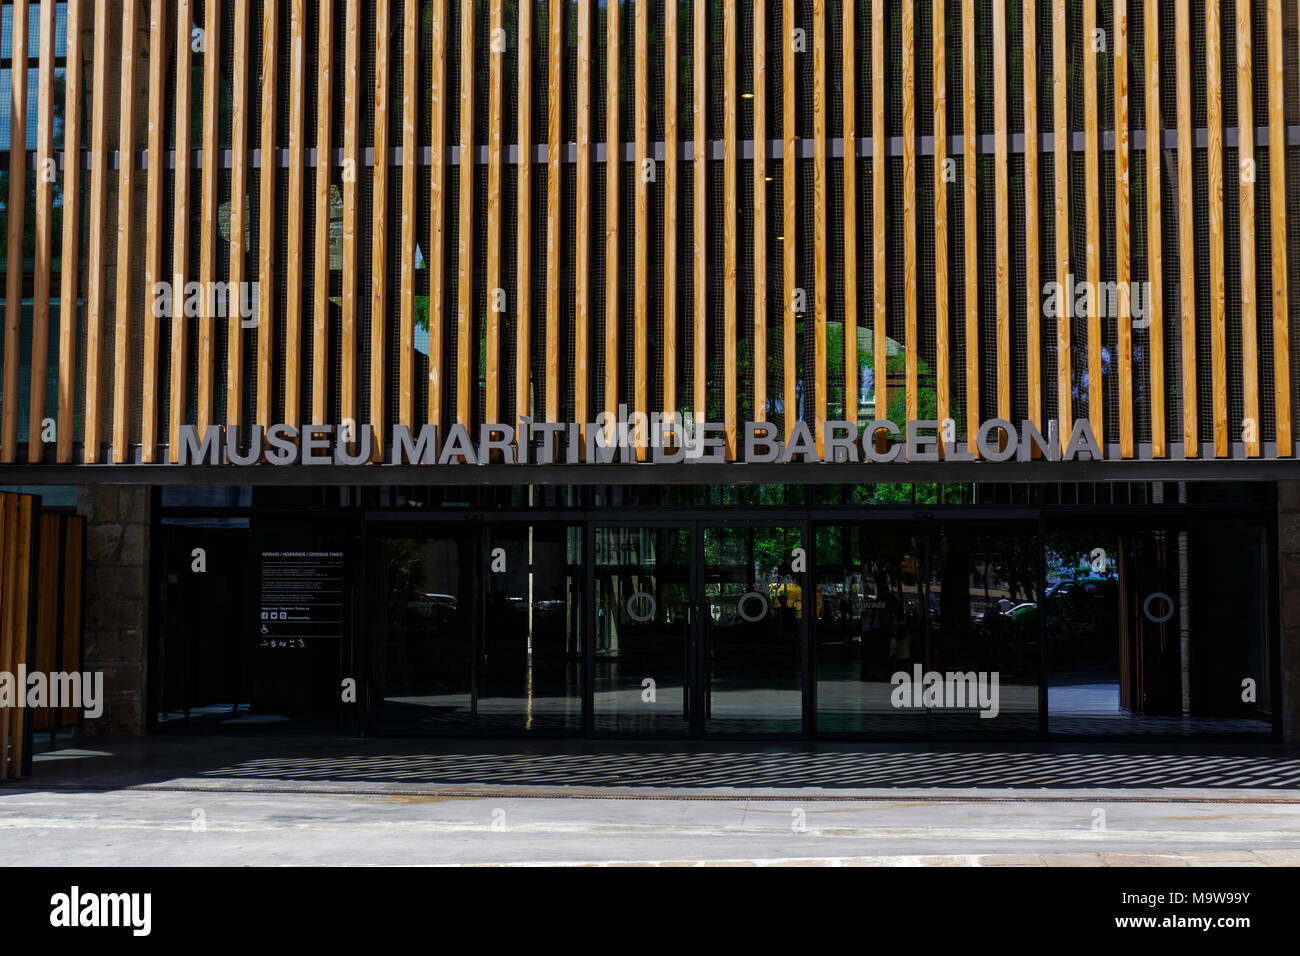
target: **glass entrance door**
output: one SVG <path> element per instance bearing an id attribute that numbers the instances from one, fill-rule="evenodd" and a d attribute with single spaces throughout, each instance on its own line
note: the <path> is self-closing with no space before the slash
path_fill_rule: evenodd
<path id="1" fill-rule="evenodd" d="M 799 527 L 744 526 L 738 527 L 707 526 L 701 529 L 702 559 L 701 565 L 702 609 L 697 667 L 701 684 L 695 724 L 712 733 L 799 734 L 803 728 L 802 652 L 805 617 L 812 609 L 805 604 L 808 559 Z"/>
<path id="2" fill-rule="evenodd" d="M 1022 522 L 924 521 L 879 521 L 817 526 L 816 533 L 817 602 L 815 610 L 817 730 L 822 733 L 901 737 L 916 735 L 1035 736 L 1039 722 L 1038 549 L 1034 524 Z"/>
<path id="3" fill-rule="evenodd" d="M 495 522 L 482 526 L 438 521 L 373 535 L 369 564 L 375 583 L 366 699 L 370 727 L 381 732 L 439 735 L 453 733 L 577 733 L 583 726 L 584 595 L 583 528 L 564 522 Z"/>
<path id="4" fill-rule="evenodd" d="M 796 734 L 802 732 L 804 712 L 803 673 L 804 598 L 808 563 L 800 528 L 764 526 L 724 527 L 694 523 L 666 526 L 594 528 L 595 609 L 594 730 L 607 733 L 730 734 Z"/>

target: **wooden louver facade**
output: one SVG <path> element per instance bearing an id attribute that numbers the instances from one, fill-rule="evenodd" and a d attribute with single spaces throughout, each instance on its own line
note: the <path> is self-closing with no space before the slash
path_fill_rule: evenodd
<path id="1" fill-rule="evenodd" d="M 724 423 L 729 456 L 744 421 L 769 421 L 785 436 L 803 418 L 820 441 L 824 421 L 950 420 L 953 440 L 971 451 L 981 421 L 1068 423 L 1085 418 L 1116 458 L 1292 458 L 1295 284 L 1300 271 L 1300 139 L 1300 5 L 1294 0 L 1024 0 L 679 0 L 491 0 L 18 0 L 1 5 L 9 86 L 0 465 L 175 462 L 180 425 L 370 424 L 381 443 L 395 426 L 594 420 L 599 412 L 670 413 Z M 171 310 L 159 309 L 159 283 L 171 283 Z"/>

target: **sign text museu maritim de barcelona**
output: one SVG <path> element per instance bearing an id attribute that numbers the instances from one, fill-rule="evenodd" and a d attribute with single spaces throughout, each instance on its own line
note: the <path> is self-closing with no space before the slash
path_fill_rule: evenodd
<path id="1" fill-rule="evenodd" d="M 1050 461 L 1101 460 L 1105 455 L 1087 419 L 1077 419 L 1063 442 L 1054 419 L 1041 430 L 1027 419 L 1017 427 L 1003 418 L 983 421 L 975 436 L 976 455 L 956 436 L 954 420 L 873 421 L 864 428 L 846 421 L 824 421 L 819 443 L 809 422 L 796 421 L 787 439 L 775 424 L 746 421 L 738 430 L 734 456 L 728 454 L 725 425 L 714 422 L 679 422 L 668 416 L 637 416 L 621 420 L 604 412 L 593 424 L 531 422 L 482 424 L 473 430 L 457 423 L 442 431 L 430 423 L 414 433 L 406 425 L 392 425 L 392 438 L 384 461 L 390 465 L 597 464 L 620 462 L 654 464 L 710 463 L 871 462 L 1004 461 L 1037 459 Z M 369 465 L 378 460 L 372 425 L 291 425 L 282 423 L 268 426 L 209 425 L 201 434 L 196 425 L 180 426 L 179 465 Z"/>

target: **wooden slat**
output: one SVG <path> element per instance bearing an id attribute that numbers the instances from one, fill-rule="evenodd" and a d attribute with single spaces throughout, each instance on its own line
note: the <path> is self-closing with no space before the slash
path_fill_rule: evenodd
<path id="1" fill-rule="evenodd" d="M 737 245 L 738 241 L 737 198 L 737 120 L 738 98 L 736 82 L 737 13 L 735 0 L 723 0 L 723 62 L 724 66 L 723 127 L 724 156 L 723 161 L 724 267 L 723 272 L 723 348 L 724 400 L 723 411 L 725 443 L 728 460 L 736 458 L 737 402 L 736 386 L 737 334 Z M 824 363 L 818 366 L 823 382 L 817 393 L 824 404 Z M 814 12 L 819 24 L 824 20 L 822 13 Z M 816 11 L 823 0 L 816 0 L 814 7 Z M 820 335 L 824 341 L 824 322 Z M 821 214 L 824 223 L 824 208 Z"/>
<path id="2" fill-rule="evenodd" d="M 385 395 L 386 343 L 386 300 L 389 157 L 388 116 L 390 100 L 390 56 L 391 6 L 388 0 L 377 0 L 375 7 L 376 29 L 373 154 L 374 158 L 373 176 L 371 298 L 371 353 L 369 386 L 370 402 L 369 414 L 374 444 L 374 457 L 382 459 L 387 430 Z"/>
<path id="3" fill-rule="evenodd" d="M 430 291 L 429 324 L 428 421 L 441 429 L 443 425 L 443 366 L 445 311 L 445 268 L 446 238 L 445 231 L 447 174 L 445 161 L 448 84 L 446 64 L 448 19 L 446 0 L 434 0 L 431 13 L 432 43 L 431 100 L 431 174 L 430 248 L 428 260 Z M 521 129 L 528 111 L 524 108 L 521 112 Z"/>
<path id="4" fill-rule="evenodd" d="M 249 0 L 235 0 L 232 42 L 232 154 L 231 173 L 229 275 L 230 300 L 227 305 L 227 331 L 226 422 L 230 425 L 241 425 L 243 416 L 244 321 L 239 304 L 244 301 L 241 285 L 247 280 L 245 233 L 247 229 L 248 104 Z"/>
<path id="5" fill-rule="evenodd" d="M 1214 453 L 1216 457 L 1226 457 L 1229 452 L 1229 432 L 1227 418 L 1227 400 L 1225 322 L 1223 173 L 1222 157 L 1221 46 L 1218 0 L 1206 0 L 1205 47 L 1207 95 L 1207 139 L 1209 251 L 1208 267 L 1212 374 L 1212 401 L 1214 428 Z"/>
<path id="6" fill-rule="evenodd" d="M 1097 56 L 1089 39 L 1093 37 L 1096 26 L 1096 0 L 1083 0 L 1084 66 L 1084 116 L 1085 138 L 1086 279 L 1093 291 L 1099 288 L 1101 267 L 1100 224 L 1099 143 Z M 1098 295 L 1090 295 L 1087 324 L 1088 358 L 1088 408 L 1090 424 L 1098 440 L 1104 444 L 1102 405 L 1101 327 Z"/>
<path id="7" fill-rule="evenodd" d="M 963 213 L 964 276 L 965 282 L 965 359 L 966 425 L 968 451 L 973 455 L 977 450 L 976 442 L 980 421 L 979 392 L 979 303 L 977 178 L 976 105 L 975 80 L 975 13 L 974 0 L 963 0 L 962 15 L 963 173 L 964 202 Z M 878 272 L 884 269 L 883 255 L 878 260 Z"/>
<path id="8" fill-rule="evenodd" d="M 934 160 L 933 164 L 935 197 L 934 220 L 934 274 L 936 330 L 936 403 L 937 419 L 941 425 L 950 417 L 949 341 L 948 238 L 948 201 L 944 167 L 947 159 L 947 121 L 946 98 L 947 75 L 946 54 L 946 13 L 944 0 L 933 0 L 932 9 L 933 124 Z M 941 427 L 939 433 L 939 446 L 943 455 L 947 450 L 943 436 L 945 429 Z M 846 223 L 856 219 L 846 209 Z"/>
<path id="9" fill-rule="evenodd" d="M 12 665 L 9 672 L 26 671 L 28 639 L 30 627 L 30 596 L 32 549 L 33 495 L 18 495 L 18 535 L 14 552 L 16 577 L 15 601 L 13 611 L 15 621 Z M 12 708 L 14 719 L 11 727 L 10 772 L 12 776 L 22 776 L 24 745 L 24 724 L 31 717 L 27 707 Z"/>
<path id="10" fill-rule="evenodd" d="M 1270 184 L 1270 214 L 1274 387 L 1274 413 L 1277 455 L 1284 458 L 1292 455 L 1287 263 L 1286 182 L 1285 57 L 1283 47 L 1283 21 L 1282 0 L 1268 0 L 1268 77 Z"/>
<path id="11" fill-rule="evenodd" d="M 649 66 L 648 59 L 649 13 L 646 0 L 636 0 L 634 19 L 635 44 L 634 83 L 635 96 L 634 135 L 635 140 L 633 173 L 635 186 L 634 273 L 634 344 L 633 408 L 637 413 L 649 414 L 647 391 L 647 278 L 649 214 L 648 207 L 648 185 L 645 167 L 648 156 L 648 105 L 651 92 L 648 87 Z M 637 456 L 644 459 L 643 436 L 638 435 Z"/>
<path id="12" fill-rule="evenodd" d="M 286 267 L 286 284 L 287 294 L 285 320 L 284 391 L 284 422 L 295 426 L 302 425 L 301 402 L 302 302 L 305 132 L 305 35 L 306 23 L 305 0 L 292 0 L 289 49 L 290 63 L 290 91 L 288 137 L 288 221 Z"/>
<path id="13" fill-rule="evenodd" d="M 83 569 L 85 533 L 85 519 L 80 516 L 67 516 L 64 526 L 65 543 L 64 550 L 64 593 L 60 596 L 64 606 L 61 661 L 63 670 L 71 672 L 81 670 L 82 644 Z M 77 723 L 79 712 L 74 708 L 64 708 L 61 717 L 65 726 Z"/>
<path id="14" fill-rule="evenodd" d="M 79 213 L 81 186 L 82 56 L 83 0 L 69 0 L 67 19 L 67 62 L 64 79 L 64 105 L 63 201 L 61 246 L 59 374 L 56 449 L 56 459 L 60 464 L 72 462 L 77 365 L 78 318 L 79 234 Z"/>
<path id="15" fill-rule="evenodd" d="M 679 172 L 677 47 L 679 42 L 678 31 L 677 4 L 669 3 L 664 6 L 664 43 L 665 47 L 664 68 L 665 135 L 663 180 L 664 200 L 664 288 L 662 325 L 663 357 L 663 411 L 666 416 L 675 416 L 677 409 L 677 242 L 678 228 L 677 215 Z"/>
<path id="16" fill-rule="evenodd" d="M 784 314 L 782 363 L 783 367 L 783 414 L 785 438 L 789 441 L 797 415 L 795 376 L 797 364 L 795 340 L 796 315 L 794 309 L 795 290 L 798 285 L 797 268 L 797 251 L 796 156 L 795 97 L 796 69 L 794 47 L 794 0 L 783 0 L 783 169 L 783 274 Z"/>
<path id="17" fill-rule="evenodd" d="M 44 171 L 53 163 L 53 110 L 54 0 L 42 0 L 40 11 L 37 141 L 35 200 L 35 247 L 31 374 L 29 407 L 28 460 L 33 463 L 43 461 L 45 446 L 42 435 L 48 372 L 52 211 L 52 183 Z"/>
<path id="18" fill-rule="evenodd" d="M 18 495 L 0 492 L 0 670 L 6 673 L 12 673 L 14 636 L 13 592 L 16 576 L 14 557 Z M 12 707 L 2 707 L 0 711 L 0 781 L 9 777 L 9 755 L 8 742 Z"/>
<path id="19" fill-rule="evenodd" d="M 885 183 L 884 56 L 884 0 L 872 0 L 872 109 L 873 257 L 873 362 L 875 419 L 888 418 L 887 392 L 886 311 Z"/>
<path id="20" fill-rule="evenodd" d="M 499 418 L 501 313 L 497 310 L 496 291 L 500 286 L 501 226 L 501 105 L 504 50 L 489 42 L 487 143 L 488 149 L 486 221 L 486 254 L 484 265 L 488 305 L 486 316 L 485 414 L 487 422 L 497 422 Z M 489 9 L 489 37 L 497 37 L 504 31 L 502 4 L 490 4 Z"/>
<path id="21" fill-rule="evenodd" d="M 768 174 L 766 46 L 767 38 L 766 3 L 753 3 L 753 87 L 751 92 L 753 108 L 753 188 L 754 210 L 753 238 L 754 248 L 753 380 L 753 421 L 767 421 L 767 279 L 767 178 Z M 851 91 L 846 86 L 846 97 L 851 97 Z M 846 256 L 846 269 L 852 257 Z M 853 112 L 846 107 L 846 117 Z M 851 11 L 853 5 L 849 4 L 844 8 Z"/>
<path id="22" fill-rule="evenodd" d="M 1178 43 L 1177 48 L 1176 75 L 1177 98 L 1179 259 L 1180 263 L 1182 382 L 1184 455 L 1189 458 L 1199 455 L 1197 417 L 1196 320 L 1195 281 L 1196 260 L 1193 217 L 1194 209 L 1192 154 L 1190 51 L 1187 43 Z M 1188 0 L 1176 0 L 1176 34 L 1185 38 L 1190 35 L 1191 24 Z"/>
<path id="23" fill-rule="evenodd" d="M 994 166 L 995 217 L 998 224 L 1008 223 L 1010 218 L 1007 128 L 1007 87 L 1006 12 L 1004 3 L 994 2 L 993 8 Z M 995 328 L 997 357 L 997 417 L 1010 420 L 1011 402 L 1010 305 L 1010 230 L 995 229 L 996 311 Z"/>
<path id="24" fill-rule="evenodd" d="M 858 421 L 857 324 L 858 317 L 857 218 L 856 174 L 857 170 L 856 113 L 857 31 L 854 2 L 842 5 L 841 39 L 842 43 L 843 195 L 844 261 L 845 265 L 843 333 L 844 377 L 844 419 L 855 425 Z"/>
<path id="25" fill-rule="evenodd" d="M 1237 115 L 1238 119 L 1239 242 L 1241 279 L 1241 320 L 1243 409 L 1246 456 L 1259 456 L 1262 425 L 1259 420 L 1257 313 L 1256 300 L 1256 258 L 1255 177 L 1242 175 L 1241 165 L 1249 162 L 1252 173 L 1255 161 L 1252 68 L 1252 31 L 1251 0 L 1236 0 Z"/>
<path id="26" fill-rule="evenodd" d="M 118 180 L 117 247 L 115 305 L 114 366 L 112 461 L 119 464 L 126 461 L 129 436 L 128 406 L 130 402 L 132 319 L 137 313 L 131 294 L 131 265 L 134 252 L 134 161 L 119 162 Z M 119 125 L 119 152 L 121 156 L 135 158 L 135 94 L 137 7 L 135 0 L 128 0 L 123 6 L 121 57 L 121 79 Z"/>
<path id="27" fill-rule="evenodd" d="M 575 277 L 574 388 L 574 414 L 578 422 L 586 425 L 588 411 L 588 364 L 590 232 L 587 216 L 590 198 L 591 159 L 590 155 L 591 129 L 590 75 L 591 65 L 591 0 L 578 0 L 577 131 L 575 182 L 576 186 L 575 229 L 576 253 Z"/>
<path id="28" fill-rule="evenodd" d="M 1161 158 L 1163 154 L 1160 103 L 1160 77 L 1159 44 L 1144 42 L 1146 123 L 1146 170 L 1148 283 L 1151 290 L 1148 315 L 1148 339 L 1150 386 L 1150 405 L 1153 458 L 1163 458 L 1166 454 L 1163 294 Z M 1144 0 L 1144 35 L 1159 37 L 1159 0 Z"/>
<path id="29" fill-rule="evenodd" d="M 546 375 L 545 421 L 554 422 L 559 419 L 560 373 L 559 341 L 560 307 L 559 289 L 560 265 L 560 233 L 559 212 L 561 181 L 561 85 L 563 65 L 564 0 L 550 0 L 548 13 L 547 170 L 547 260 L 545 365 Z M 672 260 L 665 254 L 665 273 L 670 273 Z M 674 8 L 671 4 L 665 15 L 670 17 Z M 672 58 L 667 58 L 666 71 L 671 67 Z M 668 112 L 666 124 L 672 121 L 672 111 Z"/>
<path id="30" fill-rule="evenodd" d="M 619 3 L 606 3 L 606 115 L 605 192 L 604 199 L 605 221 L 604 252 L 605 261 L 604 328 L 605 373 L 604 380 L 604 409 L 611 419 L 616 419 L 618 411 L 618 373 L 621 357 L 619 353 L 619 228 L 620 224 L 619 175 L 621 164 L 621 137 L 619 119 L 620 36 Z M 612 424 L 608 436 L 613 439 Z"/>
<path id="31" fill-rule="evenodd" d="M 40 516 L 36 588 L 33 598 L 35 606 L 35 654 L 32 663 L 34 671 L 50 674 L 60 670 L 57 656 L 60 540 L 59 535 L 61 515 L 44 511 Z M 32 726 L 35 731 L 48 730 L 55 724 L 55 710 L 47 707 L 34 710 Z"/>
<path id="32" fill-rule="evenodd" d="M 218 191 L 220 172 L 218 132 L 218 93 L 221 67 L 220 44 L 221 11 L 219 0 L 206 0 L 203 57 L 203 161 L 201 174 L 200 279 L 203 292 L 199 320 L 197 386 L 197 424 L 201 434 L 213 420 L 215 317 L 212 313 L 213 298 L 210 291 L 216 278 L 216 259 Z"/>
<path id="33" fill-rule="evenodd" d="M 334 0 L 320 0 L 317 21 L 317 122 L 316 139 L 314 240 L 311 254 L 313 261 L 311 424 L 325 424 L 328 420 L 329 371 L 330 249 L 330 204 L 333 130 L 332 124 Z"/>
<path id="34" fill-rule="evenodd" d="M 1026 393 L 1028 417 L 1040 431 L 1042 427 L 1042 409 L 1040 320 L 1041 314 L 1039 248 L 1039 147 L 1037 82 L 1037 21 L 1036 0 L 1023 0 L 1022 18 L 1024 112 L 1025 139 L 1024 170 L 1026 225 L 1025 254 L 1026 308 Z"/>
<path id="35" fill-rule="evenodd" d="M 272 424 L 274 336 L 273 295 L 275 228 L 278 190 L 276 180 L 276 109 L 278 30 L 278 3 L 264 3 L 260 87 L 261 91 L 260 132 L 259 219 L 258 303 L 256 397 L 255 419 L 265 429 Z"/>
<path id="36" fill-rule="evenodd" d="M 1070 216 L 1070 132 L 1068 106 L 1068 82 L 1069 68 L 1066 38 L 1066 0 L 1052 0 L 1053 124 L 1054 139 L 1053 172 L 1055 259 L 1055 280 L 1063 289 L 1071 272 L 1069 236 Z M 1071 310 L 1057 307 L 1056 322 L 1057 362 L 1057 412 L 1060 447 L 1064 450 L 1073 426 L 1071 336 Z"/>
<path id="37" fill-rule="evenodd" d="M 402 167 L 400 255 L 401 290 L 399 307 L 400 337 L 398 344 L 398 421 L 410 426 L 414 425 L 414 387 L 413 378 L 414 356 L 415 226 L 416 169 L 418 146 L 417 122 L 419 109 L 418 11 L 412 2 L 403 5 L 403 52 Z M 489 219 L 495 215 L 490 205 Z"/>
<path id="38" fill-rule="evenodd" d="M 826 361 L 827 355 L 826 332 L 828 291 L 827 287 L 826 134 L 826 105 L 825 72 L 826 56 L 824 0 L 813 0 L 813 129 L 814 157 L 813 174 L 814 216 L 813 234 L 814 246 L 814 388 L 815 394 L 814 435 L 819 455 L 823 452 L 823 426 L 826 416 Z M 734 276 L 728 275 L 728 286 L 734 282 Z M 726 208 L 731 209 L 734 204 L 729 202 Z"/>
<path id="39" fill-rule="evenodd" d="M 27 157 L 26 145 L 28 6 L 27 0 L 17 0 L 13 5 L 10 125 L 10 171 L 7 213 L 7 259 L 3 401 L 2 423 L 0 427 L 0 457 L 5 462 L 13 462 L 16 456 L 22 312 L 23 245 L 26 197 Z"/>
<path id="40" fill-rule="evenodd" d="M 531 347 L 530 328 L 532 309 L 531 283 L 532 143 L 532 0 L 519 0 L 518 21 L 518 99 L 519 103 L 518 136 L 519 151 L 516 178 L 517 216 L 515 305 L 516 311 L 515 426 L 519 424 L 518 419 L 531 416 L 530 375 Z"/>
<path id="41" fill-rule="evenodd" d="M 707 145 L 708 138 L 707 127 L 707 0 L 694 0 L 693 41 L 693 161 L 692 174 L 693 196 L 693 251 L 694 279 L 692 292 L 694 341 L 693 346 L 693 411 L 697 422 L 706 416 L 707 348 L 707 290 L 709 278 L 707 267 L 707 245 L 708 217 L 706 201 L 708 172 Z"/>
<path id="42" fill-rule="evenodd" d="M 904 311 L 905 415 L 908 421 L 917 419 L 917 352 L 919 344 L 917 333 L 917 312 L 916 179 L 915 130 L 915 40 L 914 3 L 906 0 L 901 5 L 901 21 L 903 152 Z M 995 3 L 995 8 L 1002 9 L 1005 4 Z"/>
<path id="43" fill-rule="evenodd" d="M 86 463 L 93 463 L 99 460 L 102 339 L 105 304 L 104 299 L 104 243 L 91 241 L 89 245 L 89 261 L 87 279 L 87 335 L 86 342 L 83 458 Z M 107 4 L 99 4 L 95 9 L 92 99 L 93 125 L 92 131 L 89 212 L 89 236 L 102 237 L 104 230 L 106 179 L 106 116 L 108 55 L 107 51 L 108 17 Z"/>
<path id="44" fill-rule="evenodd" d="M 357 198 L 359 173 L 361 165 L 359 119 L 361 96 L 359 68 L 360 58 L 360 19 L 359 0 L 347 0 L 345 11 L 344 96 L 344 169 L 353 173 L 342 177 L 342 252 L 340 316 L 340 411 L 343 422 L 351 424 L 354 436 L 358 433 L 357 356 L 357 280 L 358 235 Z M 441 166 L 441 143 L 435 141 L 434 148 L 437 152 L 433 165 L 436 170 Z M 434 23 L 439 24 L 439 5 L 435 4 Z M 432 309 L 431 305 L 431 355 L 432 351 Z"/>
<path id="45" fill-rule="evenodd" d="M 457 422 L 468 427 L 471 421 L 471 405 L 472 371 L 477 365 L 476 356 L 472 356 L 473 328 L 473 254 L 474 172 L 475 166 L 474 143 L 474 4 L 461 2 L 460 148 L 459 159 L 458 287 Z M 578 207 L 585 210 L 586 200 L 580 197 Z"/>
<path id="46" fill-rule="evenodd" d="M 1127 289 L 1130 277 L 1128 60 L 1127 45 L 1127 0 L 1114 0 L 1114 58 L 1113 81 L 1115 136 L 1114 157 L 1115 169 L 1116 279 L 1119 289 Z M 1119 421 L 1121 456 L 1128 459 L 1133 456 L 1133 433 L 1132 318 L 1129 308 L 1120 307 L 1117 325 Z"/>

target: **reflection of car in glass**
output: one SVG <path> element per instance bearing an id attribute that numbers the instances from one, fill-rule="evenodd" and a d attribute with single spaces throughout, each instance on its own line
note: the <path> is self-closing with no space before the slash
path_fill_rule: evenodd
<path id="1" fill-rule="evenodd" d="M 1037 604 L 1033 602 L 1023 602 L 1001 612 L 1007 617 L 1013 620 L 1037 618 Z"/>

